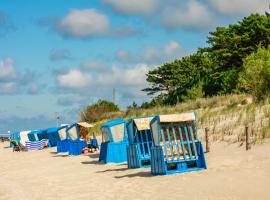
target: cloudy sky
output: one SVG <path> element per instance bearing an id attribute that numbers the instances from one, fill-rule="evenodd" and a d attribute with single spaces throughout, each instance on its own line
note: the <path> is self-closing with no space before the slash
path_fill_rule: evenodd
<path id="1" fill-rule="evenodd" d="M 100 99 L 112 100 L 112 90 L 116 87 L 116 102 L 123 110 L 135 100 L 138 104 L 150 99 L 140 90 L 146 87 L 145 74 L 149 69 L 193 52 L 199 47 L 207 46 L 206 39 L 208 32 L 213 30 L 217 26 L 224 26 L 237 21 L 253 12 L 263 13 L 268 7 L 268 0 L 152 0 L 48 0 L 44 1 L 28 0 L 0 0 L 0 133 L 24 129 L 37 129 L 54 126 L 56 113 L 60 114 L 62 123 L 71 123 L 77 120 L 79 111 L 86 105 L 90 104 Z"/>

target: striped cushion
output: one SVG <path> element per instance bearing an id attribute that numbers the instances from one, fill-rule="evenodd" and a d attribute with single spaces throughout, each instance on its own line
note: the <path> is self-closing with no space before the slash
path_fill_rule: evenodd
<path id="1" fill-rule="evenodd" d="M 25 145 L 27 150 L 38 150 L 43 149 L 45 144 L 49 142 L 48 141 L 47 139 L 43 139 L 40 141 L 26 141 L 26 145 Z"/>

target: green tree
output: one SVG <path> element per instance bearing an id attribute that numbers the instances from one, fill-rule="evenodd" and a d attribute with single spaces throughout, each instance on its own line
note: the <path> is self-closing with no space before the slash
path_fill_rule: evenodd
<path id="1" fill-rule="evenodd" d="M 192 55 L 185 57 L 180 60 L 176 60 L 171 63 L 168 63 L 151 71 L 147 75 L 147 80 L 150 84 L 150 87 L 142 90 L 145 91 L 150 95 L 157 95 L 155 101 L 159 102 L 161 101 L 165 104 L 175 104 L 178 102 L 183 100 L 194 87 L 197 84 L 205 77 L 206 70 L 205 69 L 207 65 L 209 65 L 209 58 L 199 51 Z"/>
<path id="2" fill-rule="evenodd" d="M 99 121 L 108 117 L 108 114 L 115 112 L 119 112 L 120 111 L 119 107 L 112 102 L 104 100 L 99 100 L 99 101 L 93 104 L 86 107 L 81 113 L 80 117 L 82 121 L 85 121 L 90 122 L 90 123 Z"/>
<path id="3" fill-rule="evenodd" d="M 208 80 L 206 89 L 206 93 L 210 95 L 231 93 L 235 91 L 237 83 L 239 72 L 241 72 L 243 64 L 243 60 L 249 55 L 254 52 L 256 52 L 259 46 L 267 48 L 270 43 L 270 16 L 268 15 L 251 14 L 249 17 L 246 17 L 241 21 L 235 24 L 230 25 L 227 27 L 217 27 L 215 31 L 210 33 L 208 40 L 209 47 L 205 49 L 213 63 L 214 63 L 211 67 L 211 72 Z"/>
<path id="4" fill-rule="evenodd" d="M 263 100 L 270 95 L 270 48 L 267 49 L 259 48 L 257 52 L 253 53 L 244 60 L 244 67 L 243 71 L 239 74 L 239 81 L 238 86 L 239 90 L 252 94 L 256 101 L 260 101 Z"/>
<path id="5" fill-rule="evenodd" d="M 178 60 L 168 63 L 150 71 L 147 75 L 147 80 L 149 84 L 149 87 L 142 90 L 151 95 L 156 95 L 152 103 L 156 102 L 164 104 L 176 104 L 177 102 L 204 96 L 210 96 L 220 94 L 224 94 L 237 92 L 237 89 L 239 74 L 243 69 L 243 60 L 252 53 L 257 51 L 258 47 L 268 48 L 270 41 L 270 16 L 267 12 L 265 15 L 256 14 L 252 14 L 241 21 L 237 23 L 229 25 L 228 27 L 217 27 L 215 31 L 210 33 L 207 41 L 209 45 L 207 48 L 199 49 L 196 53 Z"/>

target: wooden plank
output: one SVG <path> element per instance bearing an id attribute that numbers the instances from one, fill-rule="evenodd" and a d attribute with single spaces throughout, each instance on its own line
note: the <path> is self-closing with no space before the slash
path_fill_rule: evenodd
<path id="1" fill-rule="evenodd" d="M 191 134 L 193 147 L 196 159 L 198 158 L 198 156 L 195 142 L 194 138 L 193 131 L 192 123 L 190 123 L 189 128 L 190 128 L 190 132 Z"/>
<path id="2" fill-rule="evenodd" d="M 174 138 L 175 145 L 177 150 L 178 160 L 180 160 L 180 156 L 179 147 L 177 140 L 176 133 L 175 132 L 175 128 L 172 129 Z"/>
<path id="3" fill-rule="evenodd" d="M 186 153 L 185 150 L 184 145 L 183 141 L 184 143 L 183 139 L 181 126 L 182 125 L 178 124 L 178 128 L 179 132 L 181 145 L 184 157 L 185 161 L 186 159 Z"/>
<path id="4" fill-rule="evenodd" d="M 144 130 L 146 140 L 148 151 L 147 150 L 148 154 L 149 156 L 150 154 L 150 148 L 148 135 L 148 131 L 146 130 Z"/>
<path id="5" fill-rule="evenodd" d="M 161 127 L 161 134 L 163 142 L 164 148 L 164 152 L 166 156 L 166 160 L 168 160 L 167 146 L 164 135 L 163 129 Z"/>
<path id="6" fill-rule="evenodd" d="M 192 158 L 192 152 L 190 146 L 189 133 L 188 135 L 187 123 L 184 123 L 184 131 L 186 136 L 188 148 L 189 154 L 189 159 Z"/>
<path id="7" fill-rule="evenodd" d="M 138 131 L 138 133 L 140 136 L 141 142 L 140 142 L 142 146 L 142 150 L 143 152 L 142 153 L 144 157 L 145 153 L 145 149 L 143 140 L 142 133 L 141 131 Z"/>
<path id="8" fill-rule="evenodd" d="M 174 160 L 174 154 L 172 146 L 171 138 L 170 137 L 170 133 L 168 127 L 166 127 L 166 131 L 169 143 L 169 146 L 171 154 L 171 160 Z"/>

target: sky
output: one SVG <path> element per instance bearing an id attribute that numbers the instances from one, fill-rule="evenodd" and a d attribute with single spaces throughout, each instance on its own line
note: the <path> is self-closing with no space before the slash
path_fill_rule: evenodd
<path id="1" fill-rule="evenodd" d="M 134 101 L 138 104 L 151 99 L 142 89 L 147 87 L 146 73 L 153 68 L 195 52 L 198 47 L 205 47 L 209 32 L 214 31 L 216 26 L 226 26 L 231 23 L 235 23 L 251 13 L 257 12 L 262 13 L 268 9 L 269 0 L 143 0 L 48 0 L 44 1 L 30 0 L 0 0 L 0 134 L 9 131 L 42 129 L 56 125 L 56 116 L 60 116 L 60 123 L 66 123 L 70 124 L 78 120 L 80 111 L 86 106 L 95 102 L 100 99 L 112 100 L 114 87 L 116 91 L 116 102 L 123 110 Z"/>

